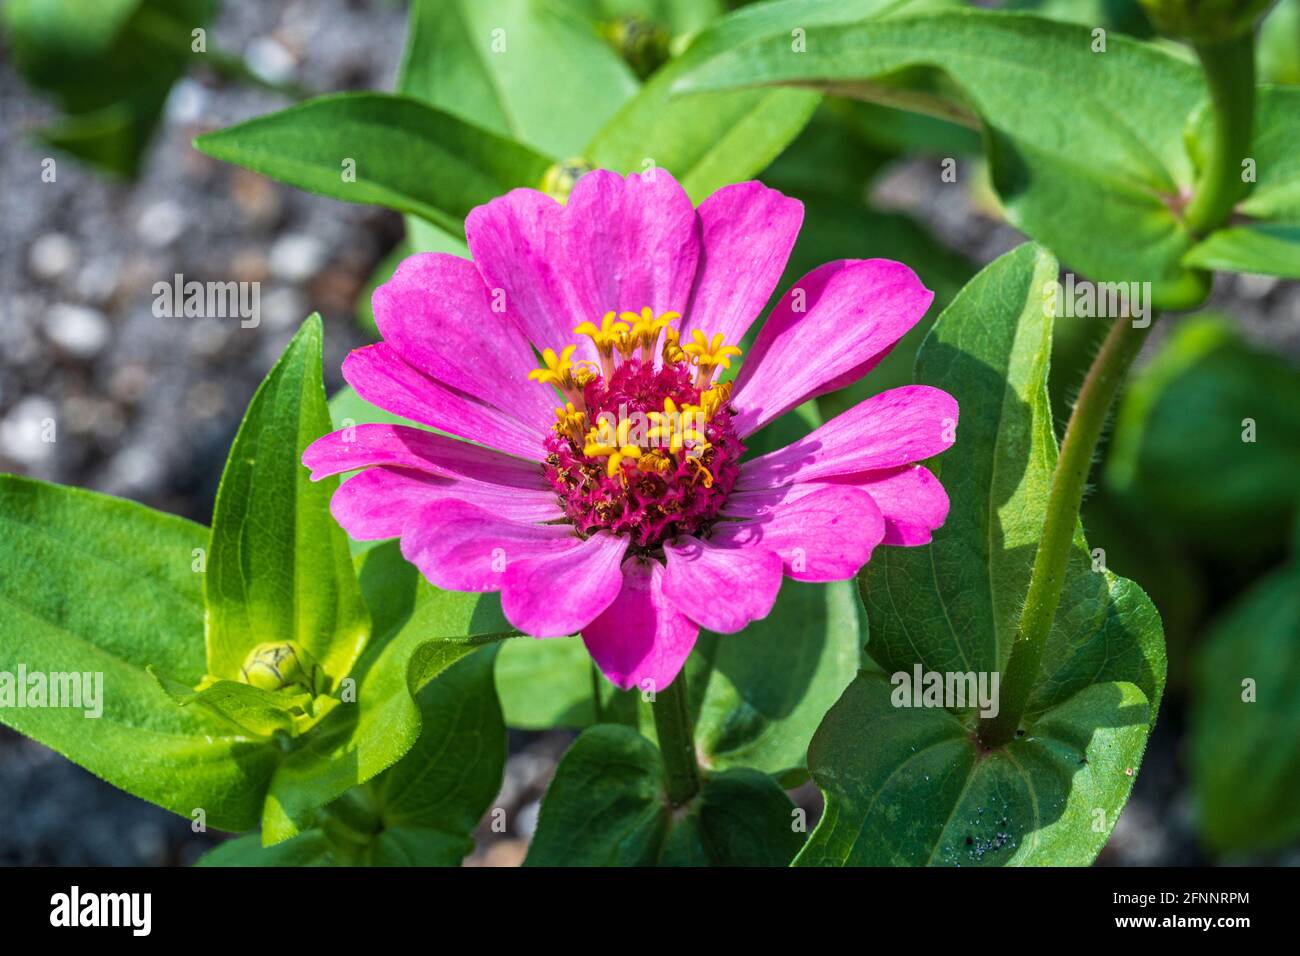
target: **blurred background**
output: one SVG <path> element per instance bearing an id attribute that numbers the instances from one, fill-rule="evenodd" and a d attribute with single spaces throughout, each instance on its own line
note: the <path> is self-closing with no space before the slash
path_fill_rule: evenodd
<path id="1" fill-rule="evenodd" d="M 348 350 L 368 341 L 364 303 L 373 274 L 405 234 L 398 214 L 311 196 L 198 154 L 189 144 L 195 135 L 286 106 L 306 93 L 393 88 L 406 34 L 407 3 L 391 0 L 152 0 L 145 5 L 208 23 L 209 57 L 184 57 L 145 34 L 106 54 L 105 64 L 44 64 L 7 28 L 0 39 L 0 470 L 122 495 L 206 524 L 226 452 L 253 391 L 307 313 L 319 310 L 326 323 L 326 388 L 340 387 L 339 364 Z M 1084 524 L 1111 569 L 1142 584 L 1162 612 L 1169 646 L 1170 676 L 1166 700 L 1132 797 L 1099 864 L 1300 863 L 1300 582 L 1296 509 L 1300 486 L 1300 285 L 1263 277 L 1221 275 L 1207 311 L 1162 318 L 1152 335 L 1095 476 Z M 938 172 L 947 156 L 978 169 L 980 142 L 970 132 L 860 103 L 830 101 L 763 179 L 805 201 L 809 218 L 791 272 L 835 257 L 881 255 L 906 260 L 939 295 L 936 312 L 978 268 L 1024 239 L 1000 218 L 996 199 L 976 175 L 945 183 Z M 220 838 L 111 787 L 41 746 L 0 727 L 0 864 L 186 864 Z M 537 818 L 538 800 L 572 733 L 514 731 L 501 801 L 513 826 L 508 834 L 482 833 L 471 864 L 516 865 Z M 244 329 L 237 319 L 157 318 L 152 287 L 178 273 L 187 279 L 261 283 L 261 322 Z M 1095 319 L 1059 320 L 1051 384 L 1060 423 L 1105 327 Z M 1283 0 L 1266 21 L 1260 70 L 1272 82 L 1300 82 L 1300 3 Z M 1134 4 L 1109 0 L 1005 4 L 1144 36 L 1150 32 Z M 654 0 L 571 0 L 643 76 L 657 65 L 600 11 L 649 10 L 635 22 L 653 27 Z M 1245 722 L 1211 675 L 1280 671 L 1291 702 L 1260 701 Z M 868 384 L 872 393 L 906 380 L 917 341 L 908 341 Z M 820 797 L 807 785 L 795 797 L 816 814 Z M 58 424 L 56 442 L 35 439 L 48 419 Z M 1243 441 L 1247 418 L 1263 438 Z"/>

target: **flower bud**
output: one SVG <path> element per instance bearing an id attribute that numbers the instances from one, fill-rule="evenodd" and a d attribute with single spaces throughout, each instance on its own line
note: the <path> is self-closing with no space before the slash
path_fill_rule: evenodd
<path id="1" fill-rule="evenodd" d="M 631 14 L 602 25 L 600 32 L 642 81 L 647 78 L 669 59 L 671 39 L 667 30 L 661 25 Z"/>
<path id="2" fill-rule="evenodd" d="M 250 652 L 241 668 L 241 674 L 245 683 L 266 690 L 273 691 L 288 688 L 298 688 L 314 695 L 316 691 L 318 668 L 311 656 L 294 641 L 282 642 L 265 642 L 258 645 Z"/>
<path id="3" fill-rule="evenodd" d="M 581 177 L 595 168 L 585 159 L 577 157 L 552 165 L 543 176 L 541 184 L 541 191 L 562 203 L 566 201 L 573 188 Z"/>
<path id="4" fill-rule="evenodd" d="M 1139 0 L 1154 26 L 1164 34 L 1195 43 L 1210 44 L 1231 40 L 1253 28 L 1255 23 L 1274 0 Z"/>

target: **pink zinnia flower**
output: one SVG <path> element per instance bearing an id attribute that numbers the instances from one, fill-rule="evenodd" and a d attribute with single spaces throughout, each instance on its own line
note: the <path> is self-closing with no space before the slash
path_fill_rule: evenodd
<path id="1" fill-rule="evenodd" d="M 373 423 L 324 436 L 303 455 L 315 478 L 365 468 L 341 485 L 332 502 L 333 515 L 356 540 L 400 537 L 402 552 L 436 587 L 466 591 L 501 591 L 504 615 L 520 631 L 540 637 L 579 634 L 606 677 L 619 686 L 665 687 L 675 678 L 702 628 L 729 634 L 770 613 L 784 574 L 800 581 L 827 582 L 853 577 L 879 544 L 920 545 L 945 521 L 949 501 L 937 479 L 918 463 L 951 445 L 958 405 L 946 392 L 926 386 L 900 387 L 868 399 L 782 450 L 742 462 L 745 438 L 799 404 L 865 376 L 926 311 L 933 296 L 904 264 L 886 260 L 843 260 L 822 265 L 799 281 L 776 305 L 733 384 L 716 381 L 779 281 L 802 221 L 802 204 L 754 181 L 721 188 L 696 210 L 673 176 L 660 170 L 626 178 L 601 170 L 582 177 L 565 206 L 534 190 L 518 189 L 472 211 L 465 224 L 473 262 L 445 254 L 414 254 L 373 297 L 382 342 L 352 352 L 343 376 L 370 403 L 445 433 Z"/>

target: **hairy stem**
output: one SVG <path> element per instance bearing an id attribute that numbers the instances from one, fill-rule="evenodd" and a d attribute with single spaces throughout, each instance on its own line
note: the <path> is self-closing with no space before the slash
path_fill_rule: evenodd
<path id="1" fill-rule="evenodd" d="M 982 722 L 978 734 L 986 747 L 999 746 L 1014 738 L 1037 677 L 1045 644 L 1059 604 L 1085 486 L 1098 442 L 1114 399 L 1151 326 L 1136 328 L 1129 319 L 1116 319 L 1087 374 L 1067 426 L 1052 480 L 1045 520 L 1009 664 L 1001 680 L 999 714 Z"/>
<path id="2" fill-rule="evenodd" d="M 1227 221 L 1236 205 L 1248 192 L 1249 184 L 1243 180 L 1242 163 L 1249 155 L 1252 143 L 1255 100 L 1254 31 L 1248 31 L 1237 38 L 1217 43 L 1195 45 L 1210 90 L 1212 113 L 1212 136 L 1204 167 L 1185 213 L 1186 224 L 1193 233 L 1202 234 L 1216 229 Z"/>
<path id="3" fill-rule="evenodd" d="M 693 729 L 689 710 L 686 678 L 683 670 L 669 686 L 657 692 L 652 707 L 658 739 L 665 771 L 667 791 L 670 802 L 675 806 L 681 806 L 690 801 L 699 791 L 700 781 L 693 740 Z"/>

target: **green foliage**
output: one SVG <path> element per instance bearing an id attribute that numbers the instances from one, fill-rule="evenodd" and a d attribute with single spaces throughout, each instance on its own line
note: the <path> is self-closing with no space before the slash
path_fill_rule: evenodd
<path id="1" fill-rule="evenodd" d="M 323 668 L 325 684 L 318 692 L 330 692 L 358 658 L 369 629 L 369 619 L 351 563 L 346 535 L 328 513 L 328 504 L 338 480 L 312 482 L 301 462 L 301 452 L 331 426 L 322 380 L 322 334 L 319 316 L 309 318 L 255 394 L 233 443 L 217 495 L 206 585 L 208 675 L 237 681 L 249 652 L 266 640 L 295 641 Z"/>
<path id="2" fill-rule="evenodd" d="M 0 550 L 0 671 L 102 674 L 102 717 L 85 717 L 87 708 L 17 708 L 0 693 L 0 721 L 36 739 L 118 787 L 187 817 L 203 808 L 210 826 L 241 831 L 256 824 L 264 790 L 278 757 L 270 742 L 253 740 L 201 708 L 179 708 L 147 671 L 152 666 L 195 684 L 203 677 L 203 574 L 194 569 L 208 543 L 206 528 L 131 503 L 88 492 L 10 476 L 0 476 L 0 519 L 5 547 Z"/>
<path id="3" fill-rule="evenodd" d="M 1294 745 L 1300 734 L 1300 564 L 1295 561 L 1261 581 L 1217 621 L 1196 654 L 1189 754 L 1201 836 L 1211 850 L 1240 852 L 1277 849 L 1300 836 L 1300 806 L 1295 797 L 1300 781 L 1300 753 Z"/>
<path id="4" fill-rule="evenodd" d="M 12 0 L 4 5 L 3 20 L 15 65 L 30 84 L 54 97 L 64 115 L 36 133 L 43 141 L 120 177 L 136 175 L 172 85 L 200 55 L 192 53 L 192 31 L 203 27 L 215 16 L 216 0 Z"/>
<path id="5" fill-rule="evenodd" d="M 563 758 L 542 805 L 541 814 L 525 865 L 565 866 L 659 865 L 664 866 L 785 866 L 794 855 L 803 839 L 793 826 L 798 816 L 791 801 L 768 776 L 741 768 L 707 776 L 700 794 L 687 807 L 674 809 L 666 801 L 661 758 L 656 747 L 629 727 L 601 724 L 584 732 Z"/>
<path id="6" fill-rule="evenodd" d="M 808 767 L 828 800 L 825 815 L 797 860 L 801 864 L 907 864 L 986 865 L 1014 863 L 1087 864 L 1100 851 L 1128 796 L 1163 689 L 1165 664 L 1159 617 L 1138 587 L 1107 572 L 1094 572 L 1080 531 L 1062 599 L 1020 735 L 1005 747 L 985 752 L 973 735 L 978 715 L 976 706 L 912 709 L 893 700 L 893 680 L 880 673 L 859 675 L 827 716 L 811 745 Z M 917 358 L 917 381 L 950 390 L 962 408 L 958 443 L 931 465 L 952 500 L 949 518 L 928 547 L 884 550 L 861 572 L 862 593 L 873 628 L 868 651 L 886 673 L 1004 671 L 1028 583 L 1056 452 L 1046 385 L 1052 321 L 1042 314 L 1040 289 L 1058 272 L 1054 258 L 1026 244 L 982 271 L 941 316 Z"/>
<path id="7" fill-rule="evenodd" d="M 940 69 L 958 86 L 984 130 L 995 185 L 1011 222 L 1060 255 L 1068 266 L 1101 281 L 1152 281 L 1156 306 L 1175 309 L 1200 302 L 1206 290 L 1206 278 L 1180 263 L 1193 241 L 1170 206 L 1171 199 L 1192 185 L 1194 169 L 1183 143 L 1184 128 L 1205 95 L 1203 82 L 1193 65 L 1154 46 L 1119 36 L 1109 36 L 1104 56 L 1091 51 L 1093 39 L 1088 28 L 1030 16 L 963 10 L 909 17 L 853 20 L 843 15 L 834 23 L 807 26 L 807 53 L 791 57 L 789 30 L 785 22 L 765 36 L 754 31 L 710 49 L 708 58 L 677 79 L 674 90 L 683 93 L 793 83 L 886 102 L 899 99 L 882 78 L 913 68 Z M 793 15 L 823 10 L 817 0 L 803 0 L 792 8 Z M 962 115 L 965 105 L 946 101 L 930 105 L 949 115 Z"/>
<path id="8" fill-rule="evenodd" d="M 237 164 L 299 188 L 343 201 L 377 204 L 422 217 L 457 235 L 464 217 L 473 208 L 518 185 L 536 186 L 551 160 L 525 146 L 408 97 L 376 93 L 349 93 L 324 96 L 196 138 L 195 148 L 214 158 Z"/>
<path id="9" fill-rule="evenodd" d="M 493 663 L 498 648 L 488 647 L 465 657 L 419 691 L 415 699 L 422 725 L 419 737 L 404 758 L 366 785 L 345 794 L 323 811 L 319 825 L 275 846 L 263 847 L 256 833 L 226 843 L 207 854 L 198 865 L 217 866 L 394 865 L 455 866 L 473 848 L 472 832 L 500 789 L 506 753 L 505 728 L 493 686 Z"/>
<path id="10" fill-rule="evenodd" d="M 1297 503 L 1296 473 L 1300 473 L 1300 371 L 1279 357 L 1249 346 L 1226 320 L 1207 316 L 1181 323 L 1153 361 L 1137 377 L 1119 407 L 1112 447 L 1104 475 L 1107 487 L 1137 509 L 1161 519 L 1183 538 L 1231 553 L 1277 546 L 1282 541 Z"/>

